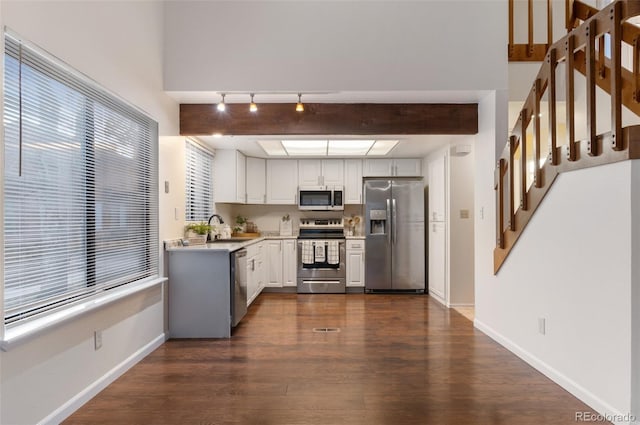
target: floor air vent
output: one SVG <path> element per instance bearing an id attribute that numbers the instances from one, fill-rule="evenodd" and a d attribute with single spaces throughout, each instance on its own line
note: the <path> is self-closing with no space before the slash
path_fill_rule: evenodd
<path id="1" fill-rule="evenodd" d="M 334 332 L 332 333 L 339 332 L 340 332 L 340 328 L 313 328 L 313 332 L 319 332 L 329 333 Z"/>

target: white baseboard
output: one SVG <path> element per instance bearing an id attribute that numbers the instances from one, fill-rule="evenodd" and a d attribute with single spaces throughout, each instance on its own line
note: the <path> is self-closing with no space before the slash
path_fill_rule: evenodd
<path id="1" fill-rule="evenodd" d="M 52 425 L 59 424 L 110 384 L 166 341 L 166 335 L 163 333 L 141 348 L 90 385 L 42 420 L 38 425 Z"/>
<path id="2" fill-rule="evenodd" d="M 474 320 L 474 327 L 481 331 L 543 374 L 602 415 L 610 418 L 621 417 L 628 417 L 630 413 L 622 413 L 585 388 L 581 386 L 563 374 L 510 340 L 477 319 Z M 617 425 L 632 425 L 631 421 L 618 422 L 614 421 L 612 422 Z"/>
<path id="3" fill-rule="evenodd" d="M 451 303 L 450 306 L 451 308 L 464 307 L 473 307 L 476 305 L 473 303 Z"/>
<path id="4" fill-rule="evenodd" d="M 446 307 L 448 307 L 448 306 L 444 299 L 435 293 L 431 291 L 429 291 L 429 296 L 436 300 L 437 301 L 441 304 Z"/>

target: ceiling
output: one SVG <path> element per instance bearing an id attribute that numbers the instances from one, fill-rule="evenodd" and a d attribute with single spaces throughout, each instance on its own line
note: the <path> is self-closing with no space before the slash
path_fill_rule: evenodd
<path id="1" fill-rule="evenodd" d="M 477 103 L 488 93 L 484 91 L 404 91 L 382 92 L 308 92 L 302 91 L 302 103 L 469 103 Z M 397 139 L 400 143 L 386 156 L 391 157 L 423 157 L 449 144 L 461 143 L 472 144 L 475 136 L 463 135 L 390 135 L 386 134 L 361 136 L 329 134 L 315 137 L 304 137 L 304 139 Z M 264 158 L 268 157 L 256 141 L 264 140 L 300 139 L 300 136 L 229 136 L 215 137 L 208 134 L 196 137 L 202 142 L 214 149 L 236 149 L 249 156 Z M 221 90 L 208 92 L 168 92 L 169 95 L 180 103 L 216 103 L 220 101 L 220 93 L 225 93 L 225 103 L 249 103 L 249 92 L 225 91 Z M 261 92 L 256 90 L 254 99 L 259 109 L 260 103 L 291 103 L 293 108 L 297 100 L 297 93 L 287 92 Z"/>

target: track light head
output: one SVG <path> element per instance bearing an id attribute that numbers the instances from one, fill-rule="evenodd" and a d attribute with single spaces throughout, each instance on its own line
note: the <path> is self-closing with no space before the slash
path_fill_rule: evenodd
<path id="1" fill-rule="evenodd" d="M 217 105 L 217 110 L 222 112 L 226 110 L 226 105 L 224 99 L 225 99 L 225 95 L 223 92 L 221 95 L 222 99 L 221 100 Z"/>
<path id="2" fill-rule="evenodd" d="M 301 93 L 298 93 L 298 101 L 295 108 L 296 112 L 304 112 L 304 106 L 302 102 L 301 101 Z"/>

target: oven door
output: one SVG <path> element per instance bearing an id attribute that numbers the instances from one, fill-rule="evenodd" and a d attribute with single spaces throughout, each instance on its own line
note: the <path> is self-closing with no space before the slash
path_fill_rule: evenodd
<path id="1" fill-rule="evenodd" d="M 298 204 L 299 210 L 328 210 L 332 209 L 333 202 L 332 191 L 328 190 L 324 187 L 300 187 L 298 191 Z"/>
<path id="2" fill-rule="evenodd" d="M 329 240 L 298 240 L 298 260 L 297 281 L 298 293 L 342 293 L 346 292 L 346 252 L 344 239 L 337 240 L 338 250 L 338 256 L 337 263 L 328 258 L 336 253 L 330 253 Z M 320 253 L 316 253 L 315 245 L 320 244 L 324 247 L 324 259 Z M 309 243 L 305 246 L 304 241 L 308 241 L 312 247 L 312 255 L 308 251 Z M 313 260 L 308 256 L 313 255 Z"/>

